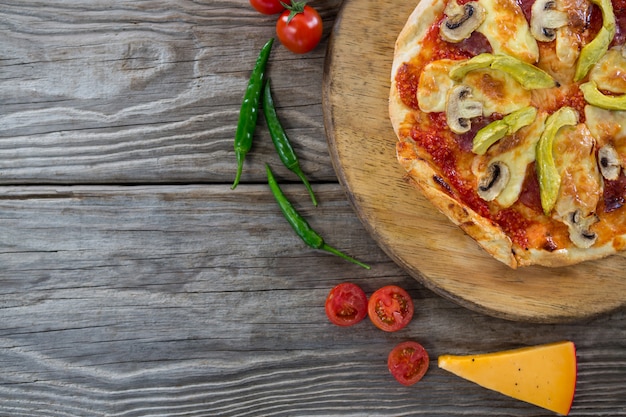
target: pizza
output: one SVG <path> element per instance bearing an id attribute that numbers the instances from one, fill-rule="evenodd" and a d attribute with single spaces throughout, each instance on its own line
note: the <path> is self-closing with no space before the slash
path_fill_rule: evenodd
<path id="1" fill-rule="evenodd" d="M 389 116 L 397 137 L 396 154 L 407 178 L 432 204 L 469 235 L 490 255 L 512 268 L 534 265 L 558 267 L 607 257 L 626 248 L 626 177 L 622 169 L 626 160 L 626 0 L 420 0 L 397 38 L 392 65 Z"/>

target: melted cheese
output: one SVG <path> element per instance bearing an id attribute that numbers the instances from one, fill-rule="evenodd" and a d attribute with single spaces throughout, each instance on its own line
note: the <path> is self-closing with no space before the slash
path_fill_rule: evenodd
<path id="1" fill-rule="evenodd" d="M 626 93 L 626 58 L 622 53 L 621 48 L 613 48 L 606 53 L 591 70 L 589 74 L 590 81 L 595 81 L 600 90 L 606 90 L 618 94 L 622 94 Z"/>
<path id="2" fill-rule="evenodd" d="M 493 353 L 463 356 L 443 355 L 438 358 L 438 366 L 461 377 L 487 388 L 515 398 L 564 415 L 568 414 L 574 398 L 577 374 L 577 365 L 575 347 L 572 342 L 560 342 L 549 344 Z"/>
<path id="3" fill-rule="evenodd" d="M 598 144 L 597 149 L 607 144 L 612 144 L 622 160 L 622 164 L 626 166 L 626 111 L 614 111 L 602 109 L 594 106 L 586 105 L 585 110 L 586 124 L 590 132 Z"/>
<path id="4" fill-rule="evenodd" d="M 569 214 L 580 209 L 585 216 L 594 213 L 602 192 L 602 178 L 597 165 L 595 150 L 595 141 L 587 127 L 583 123 L 574 127 L 566 127 L 559 130 L 553 146 L 556 166 L 561 178 L 561 184 L 555 207 L 555 212 L 557 219 L 567 219 Z"/>
<path id="5" fill-rule="evenodd" d="M 559 72 L 564 69 L 570 68 L 574 67 L 578 58 L 580 53 L 581 43 L 579 36 L 567 26 L 556 31 L 555 49 L 556 55 L 560 63 L 557 68 L 553 68 L 554 71 Z"/>
<path id="6" fill-rule="evenodd" d="M 501 71 L 490 69 L 484 69 L 469 72 L 463 79 L 463 84 L 471 86 L 474 98 L 483 103 L 483 115 L 488 116 L 495 112 L 505 115 L 529 105 L 531 100 L 531 93 L 523 87 L 509 75 Z"/>
<path id="7" fill-rule="evenodd" d="M 546 71 L 557 81 L 562 85 L 567 85 L 573 83 L 576 70 L 576 65 L 580 52 L 581 43 L 579 34 L 574 32 L 568 27 L 564 27 L 557 30 L 556 35 L 556 39 L 554 43 L 546 43 L 540 44 L 541 56 L 538 66 Z"/>
<path id="8" fill-rule="evenodd" d="M 538 115 L 534 122 L 530 125 L 521 129 L 514 135 L 503 139 L 484 156 L 476 156 L 473 166 L 473 171 L 477 178 L 482 177 L 490 164 L 494 162 L 499 161 L 503 163 L 509 168 L 510 178 L 507 184 L 501 193 L 496 197 L 495 201 L 504 208 L 510 207 L 518 200 L 526 175 L 527 168 L 535 159 L 535 148 L 544 126 L 546 115 Z"/>
<path id="9" fill-rule="evenodd" d="M 571 70 L 575 70 L 575 65 L 583 45 L 582 46 L 581 34 L 587 24 L 588 16 L 590 8 L 588 1 L 580 0 L 558 0 L 557 5 L 557 9 L 564 11 L 568 14 L 568 19 L 569 23 L 565 26 L 556 29 L 555 53 L 559 63 L 553 69 L 557 73 L 565 72 L 569 74 Z M 549 48 L 540 54 L 551 53 Z"/>
<path id="10" fill-rule="evenodd" d="M 419 81 L 417 95 L 418 103 L 421 110 L 428 113 L 433 112 L 443 112 L 446 108 L 446 100 L 448 91 L 456 84 L 448 75 L 451 67 L 459 61 L 447 59 L 443 59 L 432 62 L 425 66 L 420 76 Z"/>
<path id="11" fill-rule="evenodd" d="M 529 25 L 521 8 L 515 0 L 478 0 L 480 4 L 484 7 L 486 14 L 484 22 L 478 27 L 477 31 L 483 34 L 489 42 L 495 54 L 501 53 L 513 56 L 529 63 L 534 63 L 538 60 L 539 54 L 537 43 L 530 31 Z"/>
<path id="12" fill-rule="evenodd" d="M 483 115 L 488 116 L 495 112 L 505 115 L 529 105 L 531 101 L 531 92 L 525 89 L 506 72 L 490 69 L 482 69 L 470 72 L 463 78 L 462 83 L 472 89 L 473 99 L 479 101 L 483 104 Z M 458 84 L 449 77 L 450 68 L 459 61 L 443 59 L 428 63 L 420 75 L 417 93 L 417 97 L 420 109 L 424 112 L 442 112 L 446 110 L 446 102 L 448 91 Z"/>

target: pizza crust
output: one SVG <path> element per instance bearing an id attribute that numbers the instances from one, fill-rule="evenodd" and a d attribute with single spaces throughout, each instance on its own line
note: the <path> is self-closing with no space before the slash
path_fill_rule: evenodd
<path id="1" fill-rule="evenodd" d="M 458 202 L 443 190 L 440 176 L 425 160 L 417 156 L 417 150 L 411 138 L 398 141 L 396 148 L 398 160 L 406 171 L 413 185 L 438 209 L 471 237 L 486 251 L 492 256 L 512 268 L 517 268 L 517 262 L 513 254 L 511 241 L 499 227 Z"/>
<path id="2" fill-rule="evenodd" d="M 616 253 L 618 250 L 626 248 L 626 236 L 617 236 L 611 241 L 603 245 L 585 249 L 575 247 L 553 251 L 532 249 L 527 249 L 516 247 L 500 227 L 454 199 L 445 191 L 439 175 L 425 159 L 418 157 L 416 147 L 411 138 L 397 141 L 396 150 L 398 160 L 406 171 L 412 185 L 418 190 L 442 213 L 469 236 L 477 242 L 479 246 L 495 259 L 514 269 L 527 266 L 538 265 L 549 267 L 559 267 L 571 265 L 586 261 L 597 260 Z"/>
<path id="3" fill-rule="evenodd" d="M 419 53 L 421 46 L 419 42 L 425 35 L 434 21 L 443 11 L 445 7 L 445 2 L 438 0 L 423 0 L 418 3 L 416 7 L 409 17 L 405 25 L 399 35 L 395 43 L 394 56 L 391 73 L 395 75 L 399 66 Z M 392 83 L 394 77 L 392 75 Z"/>
<path id="4" fill-rule="evenodd" d="M 391 85 L 389 106 L 389 114 L 393 128 L 399 137 L 399 127 L 404 121 L 411 110 L 404 105 L 401 100 L 398 93 L 395 77 L 399 68 L 403 63 L 408 61 L 414 56 L 418 55 L 421 49 L 421 45 L 419 41 L 423 38 L 432 23 L 443 10 L 445 6 L 445 2 L 438 0 L 424 0 L 419 2 L 414 10 L 409 17 L 398 37 L 395 44 L 394 55 L 392 63 L 391 78 Z"/>
<path id="5" fill-rule="evenodd" d="M 395 76 L 402 64 L 409 61 L 420 53 L 422 46 L 420 42 L 425 36 L 432 25 L 441 15 L 446 6 L 446 0 L 422 0 L 409 17 L 396 42 L 392 67 L 389 101 L 389 116 L 398 140 L 396 144 L 396 153 L 398 161 L 405 170 L 410 181 L 436 208 L 474 240 L 491 256 L 513 269 L 524 266 L 537 265 L 556 267 L 571 265 L 585 261 L 600 259 L 622 250 L 626 247 L 626 235 L 618 236 L 586 249 L 573 246 L 558 250 L 530 249 L 517 247 L 499 225 L 483 217 L 467 206 L 455 199 L 451 190 L 443 180 L 435 164 L 430 163 L 430 156 L 418 148 L 412 138 L 403 137 L 403 132 L 409 132 L 414 111 L 402 102 L 397 89 Z"/>
<path id="6" fill-rule="evenodd" d="M 420 53 L 421 47 L 420 41 L 435 20 L 445 8 L 445 2 L 436 0 L 423 0 L 416 6 L 396 41 L 392 71 L 389 107 L 389 116 L 395 132 L 399 139 L 396 150 L 398 160 L 406 171 L 413 185 L 421 191 L 429 201 L 454 223 L 461 228 L 492 256 L 512 268 L 516 268 L 518 263 L 512 251 L 512 245 L 511 241 L 498 226 L 480 216 L 469 208 L 461 204 L 441 189 L 441 185 L 436 182 L 434 178 L 441 178 L 424 157 L 419 157 L 419 151 L 411 139 L 401 138 L 401 127 L 412 111 L 401 100 L 398 93 L 395 78 L 398 67 Z"/>

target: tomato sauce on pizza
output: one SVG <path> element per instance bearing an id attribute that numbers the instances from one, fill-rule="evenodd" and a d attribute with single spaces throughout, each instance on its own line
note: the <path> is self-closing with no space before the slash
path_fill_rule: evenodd
<path id="1" fill-rule="evenodd" d="M 531 265 L 561 266 L 606 257 L 626 247 L 626 177 L 622 169 L 626 159 L 626 0 L 420 0 L 397 39 L 391 76 L 390 117 L 398 139 L 396 152 L 412 183 L 441 211 L 462 228 L 496 259 L 514 268 Z"/>

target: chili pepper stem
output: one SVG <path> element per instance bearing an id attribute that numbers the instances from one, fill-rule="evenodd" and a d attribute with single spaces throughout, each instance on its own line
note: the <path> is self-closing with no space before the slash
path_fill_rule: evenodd
<path id="1" fill-rule="evenodd" d="M 290 169 L 300 178 L 308 192 L 312 201 L 313 205 L 317 207 L 318 203 L 311 186 L 309 182 L 302 171 L 299 167 L 297 167 Z"/>
<path id="2" fill-rule="evenodd" d="M 371 269 L 369 265 L 363 263 L 347 255 L 332 247 L 325 243 L 324 243 L 322 247 L 319 249 L 329 252 L 338 256 L 346 260 L 362 267 L 368 270 L 370 270 Z"/>
<path id="3" fill-rule="evenodd" d="M 275 178 L 269 165 L 266 164 L 266 170 L 270 189 L 286 219 L 298 236 L 309 246 L 315 249 L 320 249 L 340 257 L 346 260 L 367 269 L 371 269 L 369 266 L 352 258 L 336 249 L 326 244 L 323 238 L 316 231 L 311 228 L 306 219 L 301 216 L 284 194 Z"/>

